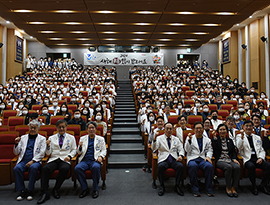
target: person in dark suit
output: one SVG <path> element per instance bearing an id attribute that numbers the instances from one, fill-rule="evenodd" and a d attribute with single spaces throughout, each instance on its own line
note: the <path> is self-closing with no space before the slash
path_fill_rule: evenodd
<path id="1" fill-rule="evenodd" d="M 226 192 L 229 197 L 238 197 L 238 194 L 236 190 L 239 182 L 240 175 L 240 171 L 241 171 L 239 162 L 238 162 L 234 144 L 232 140 L 228 136 L 227 138 L 228 133 L 228 129 L 227 125 L 223 124 L 220 124 L 217 129 L 217 134 L 214 130 L 213 135 L 212 143 L 213 149 L 213 154 L 215 158 L 216 162 L 216 167 L 224 171 L 226 184 Z M 217 135 L 218 132 L 218 137 Z"/>

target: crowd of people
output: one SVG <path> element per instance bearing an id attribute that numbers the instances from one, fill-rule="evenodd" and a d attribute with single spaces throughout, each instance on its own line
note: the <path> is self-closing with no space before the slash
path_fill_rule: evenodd
<path id="1" fill-rule="evenodd" d="M 238 197 L 237 188 L 240 176 L 240 162 L 242 159 L 244 166 L 248 171 L 248 176 L 252 185 L 252 194 L 258 195 L 255 169 L 260 168 L 264 170 L 264 175 L 258 190 L 270 195 L 267 185 L 270 177 L 270 163 L 266 161 L 266 154 L 269 155 L 270 145 L 268 128 L 269 102 L 265 92 L 258 93 L 254 87 L 247 88 L 245 82 L 239 82 L 237 78 L 233 79 L 228 75 L 224 76 L 220 72 L 209 67 L 207 61 L 203 61 L 202 67 L 198 62 L 191 64 L 180 64 L 176 67 L 161 66 L 151 67 L 134 67 L 131 71 L 131 78 L 134 91 L 137 100 L 138 114 L 138 120 L 142 133 L 148 134 L 148 143 L 152 145 L 152 152 L 158 152 L 158 162 L 157 173 L 160 184 L 158 195 L 163 195 L 165 191 L 164 181 L 165 171 L 168 167 L 176 170 L 175 191 L 180 195 L 184 194 L 180 187 L 180 180 L 183 175 L 183 167 L 181 162 L 186 158 L 192 192 L 194 196 L 200 196 L 197 174 L 199 168 L 205 173 L 205 188 L 208 196 L 214 196 L 212 185 L 214 177 L 213 156 L 215 157 L 215 167 L 224 171 L 226 184 L 226 194 L 231 197 Z M 232 105 L 225 116 L 218 116 L 225 104 Z M 200 116 L 200 121 L 191 124 L 187 123 L 191 116 Z M 176 116 L 178 124 L 170 122 L 170 116 Z M 190 132 L 185 137 L 184 132 Z M 241 156 L 240 160 L 237 154 Z"/>
<path id="2" fill-rule="evenodd" d="M 56 199 L 60 198 L 59 190 L 67 175 L 70 169 L 70 162 L 77 152 L 80 156 L 78 159 L 78 164 L 75 168 L 75 174 L 81 185 L 82 191 L 80 198 L 85 197 L 89 192 L 84 172 L 89 169 L 92 171 L 93 181 L 93 189 L 92 198 L 98 198 L 98 188 L 101 166 L 107 151 L 105 144 L 107 131 L 115 104 L 117 80 L 117 73 L 115 67 L 108 68 L 96 66 L 92 67 L 88 66 L 84 67 L 76 63 L 74 59 L 61 64 L 62 60 L 52 62 L 50 58 L 44 61 L 42 57 L 37 63 L 29 53 L 27 63 L 27 71 L 14 77 L 9 79 L 5 84 L 0 84 L 0 115 L 2 118 L 6 110 L 17 110 L 17 116 L 24 116 L 24 124 L 29 126 L 29 133 L 15 138 L 14 154 L 19 156 L 16 165 L 13 170 L 15 181 L 16 189 L 19 193 L 17 200 L 19 201 L 24 199 L 33 200 L 33 191 L 35 182 L 38 176 L 38 172 L 42 170 L 41 174 L 42 194 L 37 203 L 41 204 L 50 199 L 50 194 L 48 191 L 48 184 L 51 173 L 58 169 L 59 173 L 54 187 L 52 193 Z M 50 125 L 52 116 L 63 116 L 63 119 L 57 121 L 56 126 L 57 134 L 51 136 L 47 139 L 39 134 L 40 125 Z M 81 126 L 81 131 L 86 130 L 86 134 L 82 136 L 77 144 L 74 136 L 67 133 L 67 126 L 70 124 L 77 124 Z M 29 182 L 27 190 L 25 187 L 23 174 L 26 170 L 29 174 Z M 46 155 L 51 155 L 46 165 L 42 169 L 41 160 Z M 103 125 L 103 136 L 96 135 L 98 125 Z M 40 116 L 44 116 L 45 120 L 40 119 Z M 68 109 L 72 105 L 75 109 Z M 1 117 L 1 123 L 4 123 Z"/>

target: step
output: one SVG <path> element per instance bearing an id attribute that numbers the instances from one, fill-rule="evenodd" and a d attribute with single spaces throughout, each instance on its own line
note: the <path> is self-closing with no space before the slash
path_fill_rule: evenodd
<path id="1" fill-rule="evenodd" d="M 134 111 L 135 109 L 135 107 L 116 107 L 118 108 L 114 110 L 116 111 Z"/>
<path id="2" fill-rule="evenodd" d="M 112 134 L 139 134 L 141 133 L 138 127 L 117 127 L 112 129 Z"/>
<path id="3" fill-rule="evenodd" d="M 116 114 L 115 112 L 114 117 L 115 118 L 126 118 L 133 117 L 137 118 L 137 115 L 135 114 Z"/>
<path id="4" fill-rule="evenodd" d="M 134 100 L 133 96 L 117 96 L 116 99 L 116 101 L 120 101 L 125 100 L 123 101 L 128 100 Z"/>
<path id="5" fill-rule="evenodd" d="M 131 127 L 138 127 L 139 126 L 137 122 L 135 122 L 137 121 L 133 122 L 119 121 L 121 122 L 117 121 L 119 122 L 114 122 L 113 125 L 113 127 L 121 127 L 125 126 L 126 128 L 126 126 Z"/>
<path id="6" fill-rule="evenodd" d="M 116 109 L 115 112 L 115 114 L 134 114 L 135 113 L 136 115 L 136 110 L 135 109 L 131 110 L 132 109 L 128 110 L 120 110 Z"/>
<path id="7" fill-rule="evenodd" d="M 134 105 L 135 104 L 134 101 L 122 102 L 123 101 L 119 102 L 116 101 L 116 105 Z"/>
<path id="8" fill-rule="evenodd" d="M 125 102 L 130 102 L 134 103 L 134 99 L 132 98 L 130 99 L 118 99 L 117 98 L 116 103 Z"/>
<path id="9" fill-rule="evenodd" d="M 144 146 L 140 143 L 112 143 L 110 147 L 110 154 L 144 154 Z"/>
<path id="10" fill-rule="evenodd" d="M 111 141 L 112 145 L 114 143 L 141 143 L 142 141 L 142 137 L 140 135 L 136 134 L 135 135 L 133 134 L 127 134 L 115 135 L 115 134 L 111 136 Z"/>
<path id="11" fill-rule="evenodd" d="M 117 108 L 135 108 L 135 106 L 136 105 L 132 104 L 133 105 L 129 104 L 128 105 L 124 104 L 120 105 L 122 104 L 117 104 L 116 103 L 115 108 L 119 109 Z"/>
<path id="12" fill-rule="evenodd" d="M 144 158 L 144 154 L 110 154 L 110 156 L 108 159 L 108 168 L 142 168 L 147 162 Z"/>
<path id="13" fill-rule="evenodd" d="M 127 118 L 117 118 L 119 117 L 116 118 L 115 116 L 114 121 L 115 122 L 137 122 L 137 118 L 135 117 L 131 118 L 133 117 Z"/>

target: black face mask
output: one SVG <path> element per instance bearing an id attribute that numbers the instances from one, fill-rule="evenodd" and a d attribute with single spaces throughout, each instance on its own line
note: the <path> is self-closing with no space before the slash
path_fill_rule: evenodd
<path id="1" fill-rule="evenodd" d="M 218 116 L 213 116 L 213 118 L 212 116 L 213 120 L 217 120 Z"/>

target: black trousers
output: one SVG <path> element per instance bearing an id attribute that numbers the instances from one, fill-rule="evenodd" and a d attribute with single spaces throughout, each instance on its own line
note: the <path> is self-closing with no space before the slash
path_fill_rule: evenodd
<path id="1" fill-rule="evenodd" d="M 171 168 L 175 170 L 176 172 L 175 181 L 175 185 L 180 185 L 181 180 L 184 172 L 184 165 L 180 162 L 179 162 L 174 159 L 173 160 L 171 164 L 167 158 L 165 161 L 159 163 L 157 169 L 157 173 L 159 181 L 161 186 L 164 186 L 165 172 L 168 168 Z"/>
<path id="2" fill-rule="evenodd" d="M 267 186 L 267 182 L 269 181 L 270 177 L 270 163 L 265 161 L 264 160 L 261 164 L 257 164 L 256 161 L 257 160 L 250 160 L 245 163 L 245 167 L 248 171 L 248 176 L 253 186 L 257 185 L 256 184 L 256 168 L 260 168 L 260 169 L 264 170 L 263 178 L 261 182 L 261 186 Z"/>
<path id="3" fill-rule="evenodd" d="M 42 168 L 41 179 L 41 188 L 44 193 L 48 193 L 49 181 L 50 176 L 55 170 L 59 170 L 59 173 L 56 179 L 56 183 L 55 184 L 54 189 L 58 190 L 61 186 L 66 178 L 67 175 L 70 169 L 71 165 L 66 162 L 63 161 L 59 158 L 47 164 Z"/>

